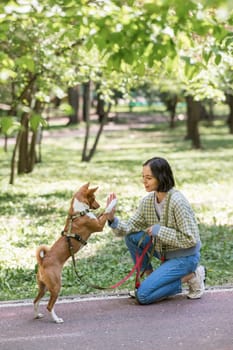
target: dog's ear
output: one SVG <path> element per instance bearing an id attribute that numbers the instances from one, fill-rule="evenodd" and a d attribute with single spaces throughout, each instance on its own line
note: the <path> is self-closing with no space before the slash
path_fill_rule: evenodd
<path id="1" fill-rule="evenodd" d="M 89 182 L 85 184 L 81 187 L 81 189 L 86 190 L 87 190 L 90 184 Z"/>
<path id="2" fill-rule="evenodd" d="M 96 192 L 97 188 L 98 190 L 98 185 L 97 187 L 90 189 L 89 188 L 89 193 L 93 193 Z"/>

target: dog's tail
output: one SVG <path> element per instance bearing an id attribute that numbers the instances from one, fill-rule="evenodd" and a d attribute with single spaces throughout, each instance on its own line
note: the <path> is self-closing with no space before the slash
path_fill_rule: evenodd
<path id="1" fill-rule="evenodd" d="M 42 245 L 38 247 L 36 251 L 36 258 L 39 265 L 41 265 L 45 256 L 49 250 L 49 249 L 46 245 Z"/>

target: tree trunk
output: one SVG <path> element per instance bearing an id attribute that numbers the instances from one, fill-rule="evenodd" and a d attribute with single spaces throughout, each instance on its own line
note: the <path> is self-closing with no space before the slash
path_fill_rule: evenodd
<path id="1" fill-rule="evenodd" d="M 162 92 L 164 93 L 160 93 L 160 97 L 161 101 L 165 104 L 167 110 L 170 114 L 170 128 L 174 128 L 175 126 L 175 118 L 176 108 L 178 100 L 178 96 L 175 94 L 167 92 Z"/>
<path id="2" fill-rule="evenodd" d="M 6 134 L 4 137 L 4 151 L 7 152 L 8 148 L 8 137 Z"/>
<path id="3" fill-rule="evenodd" d="M 42 161 L 42 146 L 41 148 L 42 142 L 43 132 L 43 128 L 40 124 L 37 130 L 36 137 L 36 145 L 38 145 L 38 152 L 36 152 L 36 157 L 35 162 L 37 163 L 41 163 Z"/>
<path id="4" fill-rule="evenodd" d="M 82 161 L 84 161 L 89 162 L 92 158 L 95 152 L 101 135 L 108 116 L 111 107 L 110 103 L 107 111 L 102 111 L 103 113 L 101 120 L 101 122 L 94 142 L 92 147 L 88 153 L 88 144 L 90 132 L 90 124 L 91 126 L 90 117 L 90 105 L 91 101 L 90 96 L 90 87 L 91 83 L 89 82 L 85 84 L 84 88 L 84 92 L 83 105 L 85 105 L 84 109 L 85 113 L 84 118 L 85 118 L 86 128 L 84 143 L 82 154 Z"/>
<path id="5" fill-rule="evenodd" d="M 19 130 L 19 131 L 17 135 L 16 141 L 13 151 L 11 161 L 11 168 L 10 179 L 9 184 L 12 184 L 13 186 L 14 182 L 15 170 L 15 166 L 17 151 L 18 150 L 21 140 L 22 134 L 22 130 Z"/>
<path id="6" fill-rule="evenodd" d="M 41 148 L 43 132 L 43 127 L 40 123 L 35 131 L 34 129 L 31 141 L 30 156 L 31 171 L 32 171 L 36 163 L 41 163 L 42 161 L 42 146 Z M 35 106 L 34 110 L 36 113 L 37 114 L 42 115 L 42 112 L 45 106 L 41 101 L 37 100 Z M 61 100 L 57 99 L 57 103 L 59 103 L 59 101 Z M 38 150 L 37 148 L 36 146 L 38 146 Z"/>
<path id="7" fill-rule="evenodd" d="M 90 95 L 91 89 L 91 83 L 90 81 L 88 82 L 83 84 L 83 121 L 87 121 L 88 118 L 89 120 L 90 111 L 90 107 L 91 99 Z"/>
<path id="8" fill-rule="evenodd" d="M 107 120 L 108 116 L 109 113 L 111 108 L 111 104 L 109 104 L 108 109 L 108 111 L 104 112 L 104 114 L 102 118 L 101 117 L 101 121 L 98 132 L 97 133 L 95 141 L 92 148 L 91 149 L 88 156 L 86 160 L 89 161 L 91 160 L 94 155 L 95 152 L 101 135 L 105 124 Z"/>
<path id="9" fill-rule="evenodd" d="M 186 105 L 187 111 L 186 128 L 186 133 L 185 140 L 191 140 L 192 136 L 191 124 L 190 120 L 192 119 L 190 117 L 191 113 L 192 101 L 192 97 L 190 96 L 186 96 Z"/>
<path id="10" fill-rule="evenodd" d="M 208 114 L 207 116 L 209 125 L 212 125 L 214 121 L 214 101 L 212 100 L 208 100 L 207 105 L 208 103 Z"/>
<path id="11" fill-rule="evenodd" d="M 176 108 L 178 100 L 178 99 L 177 95 L 173 95 L 175 96 L 172 96 L 170 101 L 168 105 L 168 109 L 170 112 L 170 128 L 174 128 L 175 126 L 175 120 Z"/>
<path id="12" fill-rule="evenodd" d="M 186 97 L 187 107 L 187 134 L 185 138 L 186 139 L 190 139 L 192 142 L 192 147 L 198 149 L 202 148 L 201 147 L 200 137 L 199 132 L 198 125 L 200 118 L 202 107 L 200 101 L 195 101 L 193 97 L 192 96 L 188 96 Z"/>
<path id="13" fill-rule="evenodd" d="M 230 109 L 228 118 L 227 123 L 229 127 L 229 130 L 230 134 L 233 134 L 233 95 L 231 94 L 226 94 L 227 99 L 226 100 L 227 104 L 229 105 L 229 109 Z"/>
<path id="14" fill-rule="evenodd" d="M 78 124 L 80 120 L 79 116 L 80 102 L 80 86 L 78 85 L 74 87 L 68 89 L 68 99 L 69 103 L 72 107 L 73 111 L 73 114 L 69 116 L 69 120 L 68 124 L 71 125 Z"/>
<path id="15" fill-rule="evenodd" d="M 104 109 L 105 101 L 101 98 L 99 93 L 98 92 L 97 99 L 97 111 L 96 111 L 99 118 L 99 122 L 101 123 L 103 121 L 101 120 L 105 118 L 105 113 Z"/>
<path id="16" fill-rule="evenodd" d="M 36 145 L 37 135 L 37 131 L 33 131 L 32 134 L 30 146 L 28 157 L 28 168 L 27 172 L 29 173 L 32 172 L 36 162 Z"/>
<path id="17" fill-rule="evenodd" d="M 84 84 L 83 97 L 83 119 L 85 122 L 86 127 L 85 132 L 85 136 L 83 149 L 82 154 L 82 161 L 88 161 L 87 152 L 88 143 L 90 131 L 90 81 L 88 82 Z"/>
<path id="18" fill-rule="evenodd" d="M 22 132 L 19 145 L 18 167 L 18 174 L 23 174 L 28 172 L 28 143 L 29 123 L 29 116 L 27 113 L 23 113 L 21 120 Z"/>

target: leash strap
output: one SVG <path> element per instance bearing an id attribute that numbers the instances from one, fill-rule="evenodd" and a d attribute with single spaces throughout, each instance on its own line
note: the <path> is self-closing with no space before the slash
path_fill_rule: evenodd
<path id="1" fill-rule="evenodd" d="M 136 263 L 142 256 L 142 259 L 140 259 L 140 263 L 138 265 L 135 282 L 135 287 L 136 289 L 139 288 L 140 284 L 140 278 L 142 277 L 146 270 L 146 268 L 144 269 L 142 273 L 140 273 L 141 268 L 142 264 L 142 261 L 145 255 L 144 250 L 140 258 L 137 253 L 136 256 Z M 170 201 L 172 194 L 170 191 L 168 194 L 166 209 L 165 214 L 165 226 L 169 225 L 168 224 L 168 214 Z M 154 254 L 155 250 L 156 238 L 152 244 L 152 236 L 150 242 L 148 249 L 147 247 L 147 251 L 153 243 L 153 246 L 149 257 L 148 264 L 150 263 Z M 160 257 L 161 262 L 164 262 L 165 260 L 165 256 L 162 250 L 160 253 L 161 255 L 161 259 Z M 146 233 L 144 233 L 144 234 L 141 238 L 138 244 L 138 248 L 146 236 Z"/>
<path id="2" fill-rule="evenodd" d="M 152 258 L 155 250 L 155 239 L 153 243 L 152 236 L 150 240 L 146 245 L 143 250 L 141 255 L 136 254 L 136 262 L 130 272 L 125 277 L 115 284 L 108 287 L 102 287 L 97 285 L 89 284 L 85 284 L 88 286 L 95 289 L 102 290 L 113 289 L 118 287 L 128 280 L 133 274 L 136 270 L 135 286 L 136 290 L 140 285 L 140 277 L 142 277 L 145 271 L 145 269 L 141 274 L 141 269 L 143 262 L 143 260 L 148 251 L 152 244 L 153 244 L 152 250 L 150 254 L 149 260 L 150 262 Z M 74 269 L 76 275 L 79 280 L 82 281 L 82 278 L 78 274 L 76 267 L 76 263 L 74 255 L 73 247 L 70 238 L 74 238 L 84 245 L 88 243 L 83 240 L 81 236 L 77 234 L 68 234 L 64 231 L 62 231 L 62 235 L 66 237 L 71 255 Z M 168 196 L 166 209 L 165 216 L 165 226 L 167 226 L 168 220 L 168 213 L 169 205 L 172 193 L 169 192 Z M 138 244 L 139 247 L 145 237 L 146 232 L 141 238 Z M 164 261 L 164 256 L 161 251 L 161 261 Z M 87 213 L 83 212 L 79 216 L 85 215 Z M 71 220 L 74 218 L 72 216 Z"/>
<path id="3" fill-rule="evenodd" d="M 142 277 L 145 271 L 145 269 L 141 274 L 141 269 L 143 261 L 144 258 L 147 253 L 147 252 L 152 244 L 152 236 L 150 240 L 144 248 L 142 254 L 139 256 L 140 255 L 136 254 L 136 261 L 137 269 L 135 281 L 135 288 L 138 289 L 140 285 L 140 277 Z M 150 256 L 152 257 L 152 253 Z"/>
<path id="4" fill-rule="evenodd" d="M 151 243 L 151 239 L 144 248 L 142 254 L 140 256 L 136 256 L 136 262 L 132 269 L 127 276 L 126 276 L 121 280 L 115 284 L 109 287 L 109 288 L 113 289 L 120 286 L 122 284 L 131 277 L 134 272 L 137 271 L 136 278 L 137 280 L 137 276 L 140 275 L 140 272 L 143 260 L 145 255 L 150 247 L 152 242 Z"/>
<path id="5" fill-rule="evenodd" d="M 133 274 L 136 270 L 137 271 L 136 280 L 139 279 L 141 267 L 143 262 L 144 257 L 146 254 L 152 243 L 151 239 L 144 248 L 142 253 L 140 256 L 136 256 L 136 262 L 135 264 L 129 273 L 122 279 L 113 285 L 106 287 L 90 284 L 84 283 L 88 286 L 95 289 L 102 290 L 114 289 L 118 287 L 128 280 Z M 73 266 L 76 276 L 77 277 L 79 281 L 83 282 L 81 277 L 79 275 L 76 266 L 76 262 L 75 260 L 73 247 L 71 241 L 72 237 L 68 236 L 66 236 L 66 240 L 67 240 L 70 252 L 72 258 Z"/>
<path id="6" fill-rule="evenodd" d="M 168 224 L 168 216 L 169 206 L 172 194 L 172 192 L 169 192 L 168 195 L 166 207 L 164 222 L 165 221 L 164 227 L 165 225 L 167 228 Z M 160 252 L 161 257 L 160 258 L 161 262 L 164 262 L 165 260 L 165 254 L 163 250 L 163 248 Z"/>

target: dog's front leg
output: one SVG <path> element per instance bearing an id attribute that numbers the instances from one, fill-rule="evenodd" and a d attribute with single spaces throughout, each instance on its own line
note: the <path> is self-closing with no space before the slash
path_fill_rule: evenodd
<path id="1" fill-rule="evenodd" d="M 102 231 L 107 220 L 107 216 L 104 212 L 104 214 L 102 214 L 98 217 L 97 224 L 97 228 L 98 232 Z"/>

